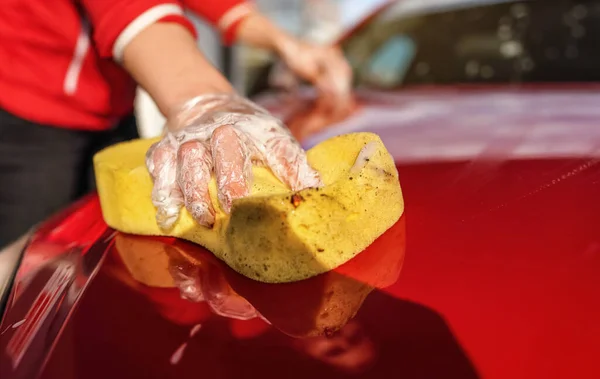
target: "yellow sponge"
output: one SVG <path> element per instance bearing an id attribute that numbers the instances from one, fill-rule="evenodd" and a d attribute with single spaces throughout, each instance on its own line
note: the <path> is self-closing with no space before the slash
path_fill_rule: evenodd
<path id="1" fill-rule="evenodd" d="M 267 168 L 254 167 L 254 180 L 251 195 L 234 201 L 230 216 L 220 209 L 216 194 L 216 184 L 213 177 L 209 190 L 217 212 L 215 226 L 211 229 L 197 225 L 184 208 L 172 230 L 164 231 L 157 226 L 155 219 L 155 209 L 151 201 L 152 182 L 144 163 L 145 153 L 155 140 L 136 140 L 112 146 L 98 153 L 94 158 L 97 186 L 104 218 L 108 225 L 122 232 L 141 235 L 158 235 L 179 237 L 204 246 L 240 274 L 261 282 L 274 283 L 292 282 L 312 277 L 335 268 L 348 261 L 367 247 L 397 221 L 403 213 L 404 204 L 395 164 L 379 137 L 371 133 L 353 133 L 332 138 L 321 143 L 307 152 L 310 164 L 319 171 L 325 184 L 323 188 L 293 192 L 279 182 Z"/>

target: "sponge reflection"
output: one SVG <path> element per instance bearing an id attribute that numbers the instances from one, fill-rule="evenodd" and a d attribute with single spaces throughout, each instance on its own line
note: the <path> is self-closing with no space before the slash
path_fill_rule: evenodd
<path id="1" fill-rule="evenodd" d="M 178 324 L 192 324 L 206 321 L 207 314 L 199 310 L 199 306 L 208 307 L 212 313 L 230 319 L 263 321 L 287 335 L 302 338 L 313 337 L 299 344 L 307 354 L 320 356 L 324 359 L 343 362 L 346 354 L 336 350 L 350 345 L 336 340 L 345 339 L 344 332 L 337 333 L 353 318 L 369 294 L 376 288 L 384 288 L 396 282 L 401 270 L 405 252 L 405 215 L 399 221 L 356 257 L 334 270 L 302 281 L 280 284 L 271 284 L 258 282 L 238 274 L 204 248 L 188 242 L 172 238 L 132 236 L 120 233 L 116 236 L 115 250 L 135 283 L 131 283 L 152 302 L 161 315 Z M 180 296 L 165 296 L 167 290 L 177 288 Z M 320 336 L 330 337 L 327 344 L 316 337 Z M 270 328 L 266 324 L 263 332 Z"/>

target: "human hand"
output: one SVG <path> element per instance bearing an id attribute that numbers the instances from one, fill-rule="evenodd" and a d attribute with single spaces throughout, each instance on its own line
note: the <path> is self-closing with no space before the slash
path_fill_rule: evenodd
<path id="1" fill-rule="evenodd" d="M 146 155 L 146 164 L 154 183 L 151 200 L 157 209 L 156 220 L 161 229 L 169 229 L 175 223 L 183 205 L 199 224 L 211 227 L 215 220 L 215 210 L 211 201 L 208 187 L 213 171 L 216 177 L 219 204 L 227 214 L 231 208 L 233 200 L 249 195 L 252 181 L 252 165 L 264 165 L 270 168 L 274 175 L 293 190 L 299 190 L 310 187 L 318 187 L 323 185 L 319 175 L 308 163 L 305 152 L 282 123 L 256 104 L 237 95 L 229 94 L 202 95 L 190 100 L 167 119 L 168 130 L 162 140 L 151 146 Z"/>
<path id="2" fill-rule="evenodd" d="M 322 98 L 329 103 L 328 107 L 334 112 L 343 112 L 352 106 L 351 97 L 352 69 L 338 46 L 324 46 L 303 41 L 291 35 L 276 25 L 254 8 L 249 7 L 237 29 L 237 38 L 241 41 L 252 46 L 263 48 L 276 52 L 287 68 L 276 79 L 282 80 L 293 86 L 298 78 L 308 81 L 318 89 Z M 289 70 L 294 75 L 288 76 Z M 273 77 L 278 75 L 273 71 Z"/>
<path id="3" fill-rule="evenodd" d="M 352 78 L 352 69 L 338 46 L 322 46 L 306 42 L 290 37 L 283 37 L 277 44 L 277 49 L 282 59 L 288 68 L 299 77 L 312 83 L 320 93 L 321 99 L 328 103 L 328 107 L 334 110 L 345 111 L 352 106 L 351 86 Z"/>

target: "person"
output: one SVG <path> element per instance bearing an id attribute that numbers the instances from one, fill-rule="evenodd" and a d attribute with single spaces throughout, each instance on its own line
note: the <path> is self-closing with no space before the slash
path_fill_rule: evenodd
<path id="1" fill-rule="evenodd" d="M 103 146 L 137 136 L 132 116 L 135 90 L 137 84 L 147 91 L 168 121 L 164 138 L 148 152 L 148 168 L 155 182 L 152 199 L 157 208 L 157 220 L 162 227 L 169 228 L 184 205 L 201 225 L 211 226 L 215 212 L 208 196 L 208 181 L 213 173 L 217 176 L 220 205 L 228 212 L 234 198 L 247 195 L 251 181 L 249 168 L 252 163 L 268 165 L 280 179 L 295 189 L 321 184 L 318 174 L 308 166 L 304 152 L 282 124 L 265 110 L 235 92 L 229 82 L 205 58 L 197 47 L 195 30 L 184 14 L 184 7 L 194 11 L 218 28 L 227 44 L 239 41 L 275 51 L 297 75 L 315 85 L 332 106 L 345 107 L 349 102 L 350 68 L 338 48 L 311 45 L 294 38 L 273 24 L 250 4 L 242 0 L 3 0 L 0 4 L 0 191 L 0 246 L 5 245 L 54 212 L 90 190 L 94 184 L 83 179 L 90 174 L 91 156 Z"/>

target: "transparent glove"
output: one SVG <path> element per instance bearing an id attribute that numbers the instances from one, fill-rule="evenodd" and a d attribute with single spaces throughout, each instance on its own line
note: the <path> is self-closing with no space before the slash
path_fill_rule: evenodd
<path id="1" fill-rule="evenodd" d="M 206 302 L 214 313 L 221 316 L 235 319 L 248 320 L 258 317 L 258 313 L 252 305 L 245 299 L 236 293 L 228 283 L 219 267 L 201 255 L 197 255 L 200 259 L 201 264 L 194 264 L 183 258 L 176 248 L 166 246 L 167 252 L 170 256 L 169 269 L 177 288 L 179 288 L 181 296 L 186 299 L 193 302 Z"/>
<path id="2" fill-rule="evenodd" d="M 216 177 L 219 203 L 224 212 L 230 212 L 233 200 L 250 194 L 252 179 L 252 165 L 261 165 L 269 167 L 274 175 L 293 190 L 323 186 L 319 174 L 308 164 L 305 152 L 282 123 L 267 111 L 247 99 L 231 94 L 215 94 L 196 97 L 185 103 L 183 107 L 167 120 L 167 131 L 162 140 L 151 146 L 146 155 L 146 164 L 154 183 L 151 200 L 157 209 L 156 220 L 161 228 L 168 229 L 175 223 L 183 205 L 199 224 L 210 227 L 214 224 L 215 212 L 209 194 L 208 186 L 213 172 Z"/>

